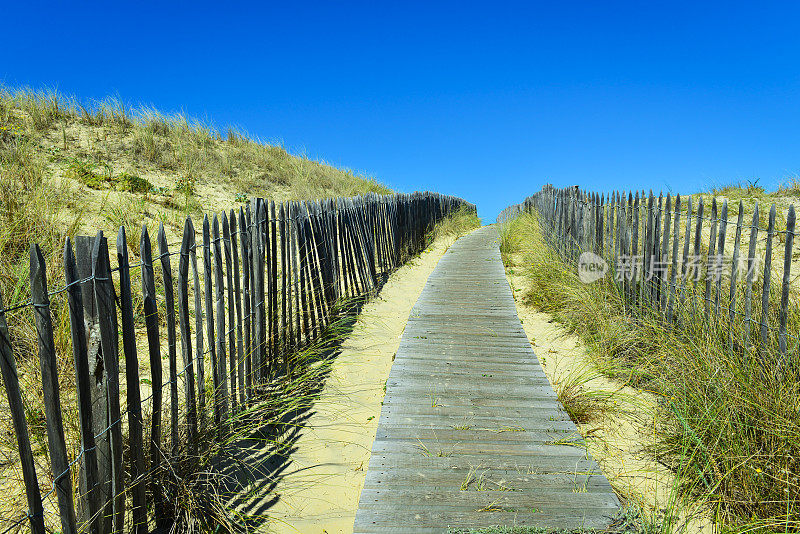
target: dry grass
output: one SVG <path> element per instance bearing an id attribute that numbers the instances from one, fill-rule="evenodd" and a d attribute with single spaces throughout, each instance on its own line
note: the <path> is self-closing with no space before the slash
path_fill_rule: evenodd
<path id="1" fill-rule="evenodd" d="M 523 297 L 530 306 L 551 314 L 570 331 L 581 337 L 597 360 L 598 366 L 607 374 L 633 386 L 657 394 L 661 399 L 656 418 L 659 430 L 658 443 L 651 454 L 678 474 L 681 493 L 708 505 L 724 529 L 792 532 L 800 529 L 800 409 L 796 351 L 790 355 L 794 364 L 776 372 L 782 357 L 773 349 L 728 352 L 728 321 L 706 321 L 702 304 L 695 314 L 690 293 L 680 311 L 680 327 L 669 328 L 659 313 L 645 309 L 629 314 L 617 289 L 608 279 L 592 284 L 581 284 L 575 267 L 565 263 L 545 244 L 536 216 L 524 215 L 507 223 L 501 245 L 506 253 L 523 254 L 523 271 L 531 285 Z M 795 302 L 789 318 L 789 332 L 798 332 L 800 323 Z"/>

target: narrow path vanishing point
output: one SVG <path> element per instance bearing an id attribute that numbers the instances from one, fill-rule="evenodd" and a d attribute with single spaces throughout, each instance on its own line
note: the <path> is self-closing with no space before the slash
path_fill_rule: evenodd
<path id="1" fill-rule="evenodd" d="M 354 525 L 354 533 L 410 533 L 447 532 L 448 527 L 474 528 L 498 525 L 522 525 L 549 528 L 606 528 L 620 505 L 615 493 L 585 448 L 576 427 L 561 406 L 532 349 L 519 320 L 500 257 L 497 230 L 486 226 L 457 241 L 440 260 L 411 312 L 387 383 L 386 394 Z"/>

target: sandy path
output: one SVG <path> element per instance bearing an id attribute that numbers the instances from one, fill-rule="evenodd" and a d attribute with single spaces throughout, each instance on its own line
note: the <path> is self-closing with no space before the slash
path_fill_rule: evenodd
<path id="1" fill-rule="evenodd" d="M 655 442 L 653 419 L 656 403 L 654 396 L 610 379 L 599 372 L 578 336 L 570 334 L 547 314 L 537 312 L 523 304 L 516 296 L 524 293 L 525 278 L 507 271 L 509 281 L 515 290 L 516 309 L 526 333 L 548 378 L 556 391 L 564 384 L 579 383 L 585 391 L 605 396 L 614 409 L 599 418 L 578 426 L 590 452 L 615 490 L 629 503 L 658 514 L 668 513 L 674 514 L 675 532 L 712 534 L 713 523 L 705 512 L 696 510 L 679 501 L 675 475 L 646 452 L 647 445 Z"/>
<path id="2" fill-rule="evenodd" d="M 270 518 L 269 531 L 279 533 L 328 534 L 351 533 L 379 419 L 385 384 L 409 314 L 424 287 L 428 277 L 454 238 L 444 238 L 437 241 L 422 254 L 393 273 L 377 297 L 365 305 L 352 333 L 342 346 L 342 353 L 336 358 L 320 399 L 315 403 L 314 412 L 297 443 L 297 451 L 291 455 L 292 466 L 275 490 L 281 497 L 268 512 Z"/>

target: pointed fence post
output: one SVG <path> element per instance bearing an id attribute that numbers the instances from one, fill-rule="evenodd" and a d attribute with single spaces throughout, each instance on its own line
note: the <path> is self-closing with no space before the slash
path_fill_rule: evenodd
<path id="1" fill-rule="evenodd" d="M 186 424 L 188 445 L 192 456 L 197 457 L 197 414 L 194 373 L 194 358 L 192 353 L 191 332 L 189 312 L 188 280 L 190 259 L 189 250 L 194 238 L 194 230 L 189 216 L 185 221 L 179 261 L 178 278 L 178 293 L 179 319 L 184 380 L 184 391 L 186 407 Z"/>
<path id="2" fill-rule="evenodd" d="M 202 287 L 200 282 L 197 255 L 196 232 L 191 219 L 187 219 L 190 228 L 188 234 L 190 259 L 192 267 L 194 292 L 195 332 L 195 360 L 196 364 L 195 375 L 195 384 L 197 391 L 197 409 L 199 416 L 199 430 L 205 429 L 206 419 L 205 372 L 205 361 L 203 331 L 203 306 Z"/>
<path id="3" fill-rule="evenodd" d="M 762 349 L 766 351 L 770 340 L 769 329 L 769 309 L 771 278 L 772 248 L 773 238 L 775 230 L 776 210 L 776 206 L 773 202 L 769 213 L 768 226 L 766 240 L 765 261 L 763 274 L 762 297 L 762 309 L 760 329 Z"/>
<path id="4" fill-rule="evenodd" d="M 784 266 L 779 314 L 779 349 L 782 355 L 782 364 L 787 351 L 787 327 L 788 307 L 791 279 L 790 275 L 792 258 L 796 215 L 794 205 L 791 205 L 788 210 L 785 237 Z"/>
<path id="5" fill-rule="evenodd" d="M 733 331 L 736 309 L 736 288 L 738 276 L 739 264 L 739 251 L 742 229 L 742 224 L 744 212 L 744 206 L 742 201 L 740 201 L 735 233 L 734 249 L 732 261 L 729 298 L 728 347 L 730 353 L 733 353 L 734 343 L 734 338 Z"/>

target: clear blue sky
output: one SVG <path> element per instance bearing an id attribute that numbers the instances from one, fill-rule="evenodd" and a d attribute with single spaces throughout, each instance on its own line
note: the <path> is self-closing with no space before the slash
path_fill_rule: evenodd
<path id="1" fill-rule="evenodd" d="M 125 100 L 207 119 L 221 129 L 233 124 L 265 140 L 281 140 L 288 149 L 374 175 L 391 187 L 405 191 L 428 189 L 458 195 L 478 204 L 481 216 L 491 221 L 499 210 L 551 182 L 557 185 L 580 184 L 600 191 L 641 186 L 681 192 L 735 180 L 759 178 L 769 188 L 800 169 L 800 3 L 751 2 L 543 2 L 539 3 L 285 2 L 281 5 L 216 1 L 212 3 L 88 2 L 18 2 L 4 4 L 0 80 L 10 86 L 52 87 L 87 100 L 118 94 Z"/>

